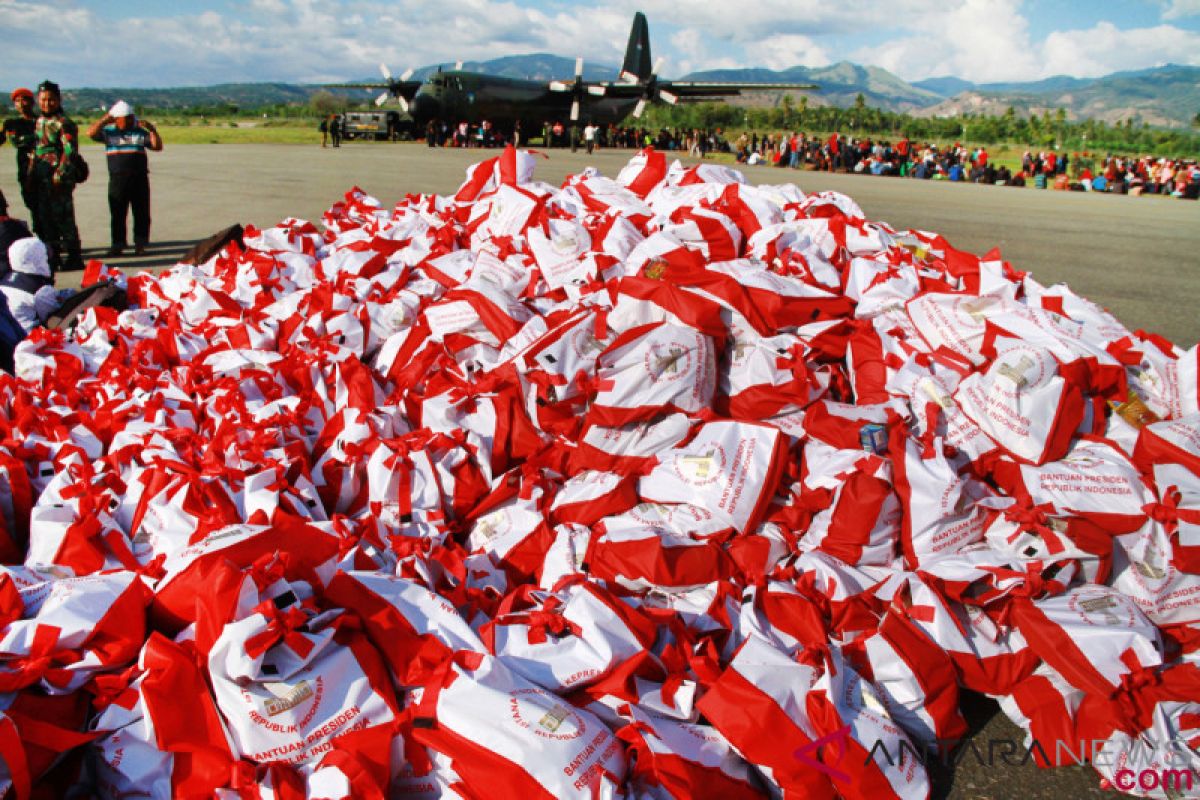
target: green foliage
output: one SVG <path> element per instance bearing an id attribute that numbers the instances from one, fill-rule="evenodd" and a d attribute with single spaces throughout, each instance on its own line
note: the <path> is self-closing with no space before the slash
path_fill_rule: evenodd
<path id="1" fill-rule="evenodd" d="M 941 142 L 966 139 L 970 144 L 1010 144 L 1039 150 L 1053 146 L 1072 151 L 1105 154 L 1200 157 L 1200 133 L 1183 129 L 1152 128 L 1137 119 L 1111 125 L 1099 120 L 1068 121 L 1064 109 L 1023 118 L 1011 106 L 1000 116 L 970 114 L 952 117 L 921 117 L 869 107 L 860 102 L 848 109 L 831 106 L 809 106 L 803 95 L 797 108 L 786 94 L 778 106 L 771 108 L 749 108 L 718 103 L 682 103 L 676 106 L 654 105 L 639 123 L 648 128 L 719 128 L 729 132 L 753 131 L 770 132 L 801 130 L 824 133 L 835 131 L 895 139 L 905 135 L 914 140 Z M 1200 128 L 1200 113 L 1195 124 Z M 640 124 L 631 119 L 626 124 Z"/>

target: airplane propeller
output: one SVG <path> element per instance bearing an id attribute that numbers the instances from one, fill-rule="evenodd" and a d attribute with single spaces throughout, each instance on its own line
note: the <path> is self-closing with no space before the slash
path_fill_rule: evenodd
<path id="1" fill-rule="evenodd" d="M 636 119 L 641 117 L 648 103 L 657 100 L 673 105 L 678 102 L 679 97 L 664 87 L 660 87 L 658 74 L 665 59 L 660 56 L 656 61 L 649 77 L 644 84 L 643 94 L 638 100 L 632 114 Z M 627 81 L 630 73 L 623 72 L 621 78 Z"/>
<path id="2" fill-rule="evenodd" d="M 379 95 L 375 100 L 375 105 L 381 107 L 387 102 L 388 98 L 394 96 L 403 112 L 408 113 L 409 105 L 402 92 L 403 84 L 408 82 L 414 72 L 412 68 L 405 70 L 398 79 L 394 78 L 386 64 L 381 62 L 379 66 L 382 75 L 387 84 L 387 90 Z"/>
<path id="3" fill-rule="evenodd" d="M 602 97 L 606 92 L 604 85 L 587 85 L 583 79 L 583 57 L 576 58 L 574 80 L 571 82 L 551 81 L 549 85 L 550 91 L 561 92 L 569 92 L 573 95 L 570 113 L 570 121 L 575 122 L 579 121 L 582 106 L 587 95 Z"/>

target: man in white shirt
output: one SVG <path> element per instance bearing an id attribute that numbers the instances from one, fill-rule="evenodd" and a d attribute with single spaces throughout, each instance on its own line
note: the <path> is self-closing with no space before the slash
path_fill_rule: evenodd
<path id="1" fill-rule="evenodd" d="M 597 128 L 593 124 L 589 123 L 583 130 L 583 133 L 587 151 L 589 155 L 593 153 L 595 142 Z"/>

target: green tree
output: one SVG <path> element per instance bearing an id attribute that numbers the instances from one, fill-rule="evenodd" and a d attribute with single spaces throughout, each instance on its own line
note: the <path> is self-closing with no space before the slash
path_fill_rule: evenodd
<path id="1" fill-rule="evenodd" d="M 346 105 L 346 101 L 342 98 L 328 91 L 317 91 L 310 99 L 309 105 L 313 112 L 316 116 L 324 117 L 334 113 L 339 113 L 345 109 Z"/>

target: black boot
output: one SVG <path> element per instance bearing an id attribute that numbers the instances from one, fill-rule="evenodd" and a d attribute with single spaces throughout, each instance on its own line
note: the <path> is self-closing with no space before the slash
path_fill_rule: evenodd
<path id="1" fill-rule="evenodd" d="M 49 265 L 52 275 L 63 270 L 63 263 L 61 253 L 62 249 L 60 246 L 47 244 L 48 265 Z"/>
<path id="2" fill-rule="evenodd" d="M 66 248 L 67 256 L 62 269 L 68 271 L 81 271 L 85 269 L 85 264 L 82 257 L 80 242 L 76 242 L 68 243 Z"/>

